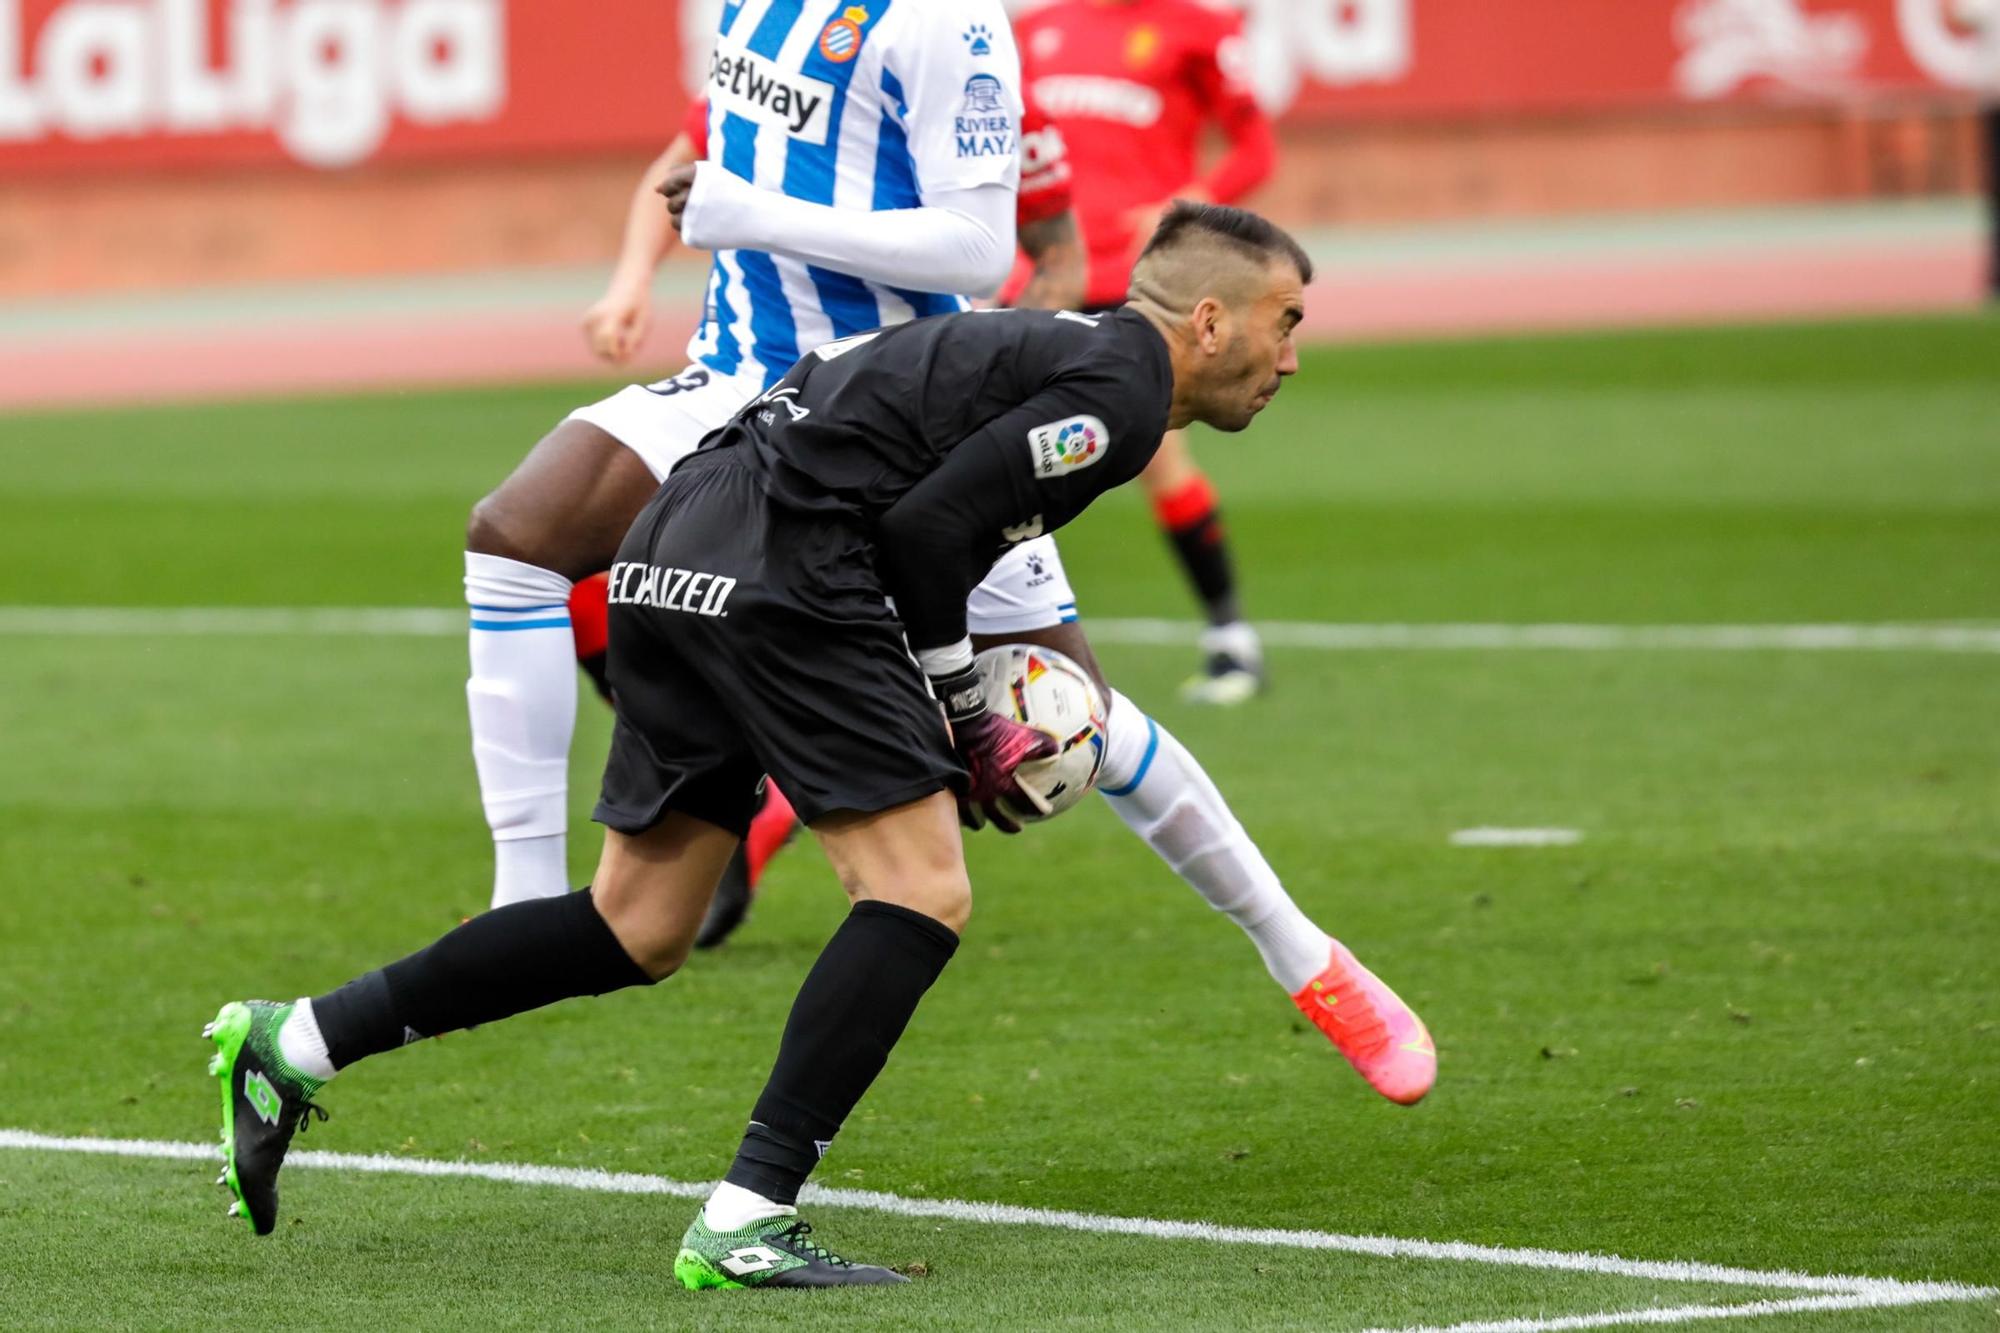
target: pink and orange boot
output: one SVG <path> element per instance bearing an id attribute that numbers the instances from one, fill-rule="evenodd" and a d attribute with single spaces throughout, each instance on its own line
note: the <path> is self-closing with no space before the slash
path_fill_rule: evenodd
<path id="1" fill-rule="evenodd" d="M 1437 1076 L 1435 1046 L 1422 1020 L 1392 990 L 1364 966 L 1336 939 L 1326 969 L 1292 996 L 1295 1005 L 1326 1036 L 1364 1079 L 1383 1097 L 1402 1105 L 1413 1105 L 1429 1092 Z"/>

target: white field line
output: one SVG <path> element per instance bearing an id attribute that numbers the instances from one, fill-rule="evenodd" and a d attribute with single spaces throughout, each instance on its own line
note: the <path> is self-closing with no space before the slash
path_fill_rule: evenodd
<path id="1" fill-rule="evenodd" d="M 915 1199 L 884 1192 L 808 1185 L 802 1203 L 972 1224 L 1041 1226 L 1085 1233 L 1340 1252 L 1373 1257 L 1473 1263 L 1631 1278 L 1813 1293 L 1802 1298 L 1731 1305 L 1689 1306 L 1449 1326 L 1449 1333 L 1524 1333 L 1825 1310 L 1839 1310 L 1983 1300 L 2000 1291 L 1957 1284 L 1758 1270 L 1683 1261 L 1646 1261 L 1594 1254 L 1120 1216 L 946 1199 Z M 471 1179 L 607 1193 L 705 1198 L 713 1186 L 646 1174 L 509 1163 L 455 1162 L 310 1150 L 289 1154 L 287 1165 L 352 1172 Z M 168 1160 L 215 1161 L 221 1152 L 214 1143 L 62 1137 L 0 1128 L 0 1149 L 79 1153 Z"/>
<path id="2" fill-rule="evenodd" d="M 1963 1297 L 1940 1298 L 1911 1293 L 1873 1289 L 1842 1295 L 1827 1295 L 1726 1304 L 1667 1306 L 1569 1316 L 1532 1317 L 1386 1330 L 1378 1328 L 1367 1333 L 1564 1333 L 1568 1330 L 1665 1325 L 1799 1313 L 1865 1310 L 1933 1303 L 1940 1299 L 1981 1300 L 1971 1293 Z"/>
<path id="3" fill-rule="evenodd" d="M 1578 844 L 1583 838 L 1581 831 L 1570 828 L 1540 827 L 1517 828 L 1481 826 L 1456 830 L 1449 835 L 1448 841 L 1451 846 L 1494 848 L 1568 846 Z"/>
<path id="4" fill-rule="evenodd" d="M 1355 624 L 1273 621 L 1258 625 L 1265 642 L 1274 647 L 1331 651 L 1393 650 L 1742 651 L 1887 651 L 2000 654 L 2000 625 L 1928 624 L 1607 625 L 1603 624 Z M 145 608 L 0 606 L 0 636 L 383 636 L 454 637 L 467 631 L 463 608 Z M 1084 623 L 1093 641 L 1113 644 L 1183 646 L 1195 643 L 1200 627 L 1192 622 L 1152 619 L 1087 619 Z"/>

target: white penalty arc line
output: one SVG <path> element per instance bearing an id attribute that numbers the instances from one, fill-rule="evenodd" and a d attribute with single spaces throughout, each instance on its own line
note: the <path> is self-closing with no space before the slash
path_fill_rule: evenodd
<path id="1" fill-rule="evenodd" d="M 1468 650 L 1890 652 L 2000 654 L 2000 625 L 1897 623 L 1624 625 L 1553 623 L 1421 624 L 1272 621 L 1257 626 L 1265 643 L 1271 647 L 1327 651 L 1464 651 Z M 464 609 L 332 607 L 311 608 L 0 606 L 0 636 L 312 636 L 453 637 L 467 632 Z M 1084 622 L 1092 640 L 1109 644 L 1182 647 L 1197 641 L 1199 624 L 1163 619 L 1091 618 Z"/>
<path id="2" fill-rule="evenodd" d="M 1684 1261 L 1648 1261 L 1593 1254 L 1110 1215 L 950 1199 L 914 1199 L 887 1192 L 808 1185 L 800 1198 L 803 1203 L 870 1211 L 903 1217 L 987 1225 L 1037 1226 L 1094 1234 L 1339 1252 L 1370 1257 L 1473 1263 L 1685 1283 L 1795 1291 L 1811 1294 L 1786 1300 L 1676 1307 L 1461 1324 L 1402 1333 L 1552 1333 L 1561 1330 L 1980 1300 L 2000 1294 L 2000 1290 L 1949 1283 L 1759 1270 Z M 309 1150 L 288 1155 L 289 1166 L 363 1173 L 477 1180 L 615 1194 L 705 1198 L 714 1186 L 648 1174 L 526 1164 L 449 1161 Z M 216 1144 L 55 1136 L 0 1128 L 0 1149 L 77 1153 L 136 1158 L 211 1162 L 221 1157 Z"/>

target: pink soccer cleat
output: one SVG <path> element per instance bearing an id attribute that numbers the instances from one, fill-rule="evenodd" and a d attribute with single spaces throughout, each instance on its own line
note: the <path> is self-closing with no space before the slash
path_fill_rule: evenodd
<path id="1" fill-rule="evenodd" d="M 1329 1040 L 1379 1094 L 1402 1105 L 1411 1105 L 1424 1098 L 1436 1080 L 1436 1047 L 1422 1021 L 1388 986 L 1358 962 L 1347 948 L 1335 939 L 1327 968 L 1292 997 L 1298 1008 Z"/>

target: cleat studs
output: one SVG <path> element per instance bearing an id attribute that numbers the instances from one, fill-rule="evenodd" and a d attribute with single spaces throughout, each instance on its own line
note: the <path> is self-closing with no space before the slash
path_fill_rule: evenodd
<path id="1" fill-rule="evenodd" d="M 229 1218 L 236 1218 L 242 1216 L 242 1206 L 240 1202 L 232 1202 L 227 1208 L 225 1216 Z"/>
<path id="2" fill-rule="evenodd" d="M 223 1061 L 219 1052 L 216 1056 L 212 1057 L 208 1065 L 208 1073 L 212 1076 L 220 1076 L 222 1072 Z"/>
<path id="3" fill-rule="evenodd" d="M 216 1024 L 212 1021 L 204 1025 L 201 1034 L 205 1039 L 213 1036 Z"/>

